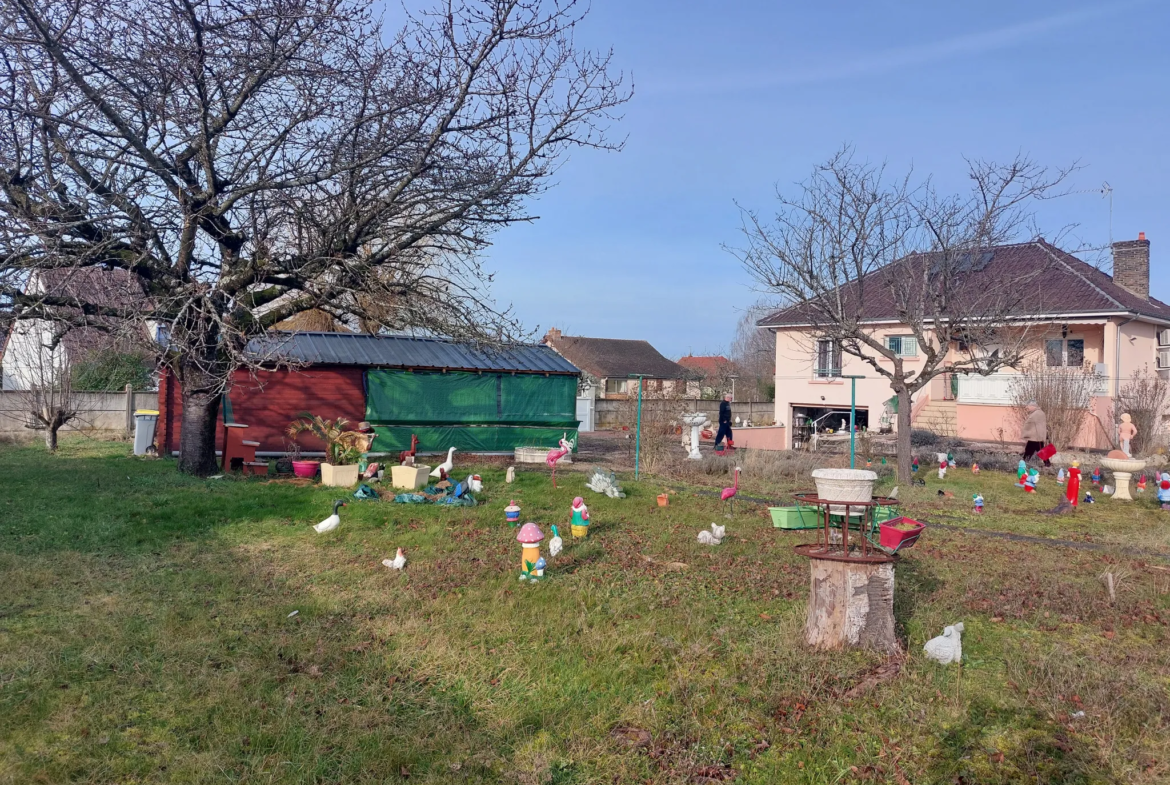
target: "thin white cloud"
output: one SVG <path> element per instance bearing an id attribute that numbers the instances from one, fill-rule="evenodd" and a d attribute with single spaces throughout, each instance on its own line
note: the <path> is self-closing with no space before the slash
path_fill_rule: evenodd
<path id="1" fill-rule="evenodd" d="M 1145 4 L 1149 0 L 1133 0 L 1127 2 L 1082 8 L 996 29 L 871 53 L 831 64 L 796 68 L 770 73 L 755 72 L 734 74 L 729 73 L 689 80 L 674 79 L 659 82 L 652 78 L 644 79 L 641 88 L 649 92 L 752 90 L 771 87 L 814 84 L 877 75 L 904 68 L 925 65 L 960 57 L 986 53 L 1034 40 L 1061 29 L 1080 25 Z"/>

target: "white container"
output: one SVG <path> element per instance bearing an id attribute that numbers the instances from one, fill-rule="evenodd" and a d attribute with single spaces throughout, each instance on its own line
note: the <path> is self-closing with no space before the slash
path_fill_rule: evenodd
<path id="1" fill-rule="evenodd" d="M 873 497 L 873 486 L 879 476 L 874 472 L 867 470 L 825 468 L 814 470 L 812 476 L 817 488 L 817 495 L 821 500 L 849 502 L 870 502 Z M 831 514 L 846 515 L 846 508 L 842 505 L 833 505 L 830 509 Z M 863 508 L 853 508 L 850 513 L 857 516 L 863 512 Z"/>
<path id="2" fill-rule="evenodd" d="M 413 490 L 427 486 L 431 467 L 423 465 L 409 466 L 396 465 L 391 467 L 391 483 L 394 488 Z"/>
<path id="3" fill-rule="evenodd" d="M 545 448 L 535 447 L 517 447 L 514 451 L 514 459 L 516 463 L 524 463 L 537 464 L 546 463 L 547 455 L 550 450 Z M 570 453 L 561 458 L 558 464 L 572 464 L 572 454 Z"/>
<path id="4" fill-rule="evenodd" d="M 358 483 L 358 468 L 357 464 L 343 465 L 335 465 L 328 463 L 321 463 L 321 484 L 326 486 L 345 487 L 352 487 Z"/>

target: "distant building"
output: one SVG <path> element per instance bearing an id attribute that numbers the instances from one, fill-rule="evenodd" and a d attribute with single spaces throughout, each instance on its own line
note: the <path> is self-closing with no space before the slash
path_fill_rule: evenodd
<path id="1" fill-rule="evenodd" d="M 699 398 L 701 394 L 699 374 L 665 357 L 646 340 L 610 339 L 563 335 L 560 330 L 553 328 L 544 336 L 543 343 L 581 370 L 583 393 L 601 399 L 627 399 L 638 395 L 638 374 L 645 378 L 644 397 L 672 397 Z"/>
<path id="2" fill-rule="evenodd" d="M 707 398 L 717 398 L 726 393 L 735 393 L 735 382 L 738 375 L 734 361 L 720 355 L 710 356 L 700 356 L 688 355 L 680 358 L 678 364 L 696 373 L 700 378 L 702 397 Z"/>

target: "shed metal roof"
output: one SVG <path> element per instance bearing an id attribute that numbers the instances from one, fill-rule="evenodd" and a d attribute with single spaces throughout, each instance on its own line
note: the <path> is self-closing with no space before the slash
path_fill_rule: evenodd
<path id="1" fill-rule="evenodd" d="M 248 343 L 248 352 L 254 359 L 262 361 L 286 361 L 310 364 L 352 365 L 374 367 L 519 372 L 534 373 L 579 374 L 578 369 L 547 346 L 527 344 L 510 344 L 502 347 L 480 346 L 446 339 L 323 332 L 293 332 L 289 333 L 271 333 L 254 339 Z"/>

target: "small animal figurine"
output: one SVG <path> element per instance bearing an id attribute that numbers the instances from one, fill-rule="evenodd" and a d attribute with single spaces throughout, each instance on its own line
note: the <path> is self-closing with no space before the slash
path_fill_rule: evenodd
<path id="1" fill-rule="evenodd" d="M 973 462 L 971 469 L 972 474 L 979 474 L 980 470 L 979 466 L 977 462 Z"/>
<path id="2" fill-rule="evenodd" d="M 912 468 L 911 466 L 913 472 L 919 472 L 919 462 L 917 456 L 914 456 L 912 462 Z"/>
<path id="3" fill-rule="evenodd" d="M 924 649 L 927 658 L 943 665 L 954 663 L 960 663 L 962 658 L 961 635 L 964 630 L 964 623 L 960 622 L 950 626 L 945 627 L 942 635 L 926 642 Z"/>
<path id="4" fill-rule="evenodd" d="M 556 525 L 554 523 L 551 527 L 553 535 L 549 542 L 549 554 L 550 558 L 554 558 L 562 551 L 563 545 L 563 541 L 560 536 Z"/>
<path id="5" fill-rule="evenodd" d="M 333 505 L 333 513 L 328 517 L 313 527 L 317 533 L 325 533 L 337 529 L 340 523 L 340 519 L 338 511 L 340 507 L 348 506 L 346 502 L 342 500 L 336 500 Z"/>
<path id="6" fill-rule="evenodd" d="M 1170 510 L 1170 474 L 1166 473 L 1162 473 L 1158 483 L 1157 498 L 1161 505 L 1163 510 Z"/>
<path id="7" fill-rule="evenodd" d="M 571 532 L 574 537 L 584 538 L 588 536 L 588 529 L 590 521 L 590 516 L 589 511 L 584 502 L 582 497 L 575 497 L 572 504 L 571 513 Z"/>
<path id="8" fill-rule="evenodd" d="M 1073 508 L 1077 507 L 1079 498 L 1079 492 L 1081 473 L 1078 462 L 1074 460 L 1068 472 L 1068 486 L 1066 492 L 1066 499 Z"/>
<path id="9" fill-rule="evenodd" d="M 447 458 L 444 462 L 435 467 L 430 474 L 430 476 L 442 479 L 446 479 L 450 474 L 453 468 L 453 454 L 457 449 L 454 447 L 450 447 Z"/>
<path id="10" fill-rule="evenodd" d="M 1100 467 L 1096 467 L 1091 475 L 1091 480 L 1093 485 L 1098 486 L 1102 484 L 1102 473 Z"/>
<path id="11" fill-rule="evenodd" d="M 400 465 L 408 465 L 408 458 L 412 459 L 417 455 L 418 439 L 416 435 L 412 433 L 411 438 L 411 446 L 409 450 L 401 452 L 399 456 L 399 461 Z M 413 459 L 409 462 L 413 465 Z"/>
<path id="12" fill-rule="evenodd" d="M 466 488 L 471 492 L 476 493 L 482 492 L 483 486 L 481 476 L 476 474 L 477 475 L 470 475 L 465 483 Z"/>
<path id="13" fill-rule="evenodd" d="M 1064 485 L 1065 479 L 1065 470 L 1059 467 L 1056 479 L 1056 483 L 1059 485 Z"/>
<path id="14" fill-rule="evenodd" d="M 1147 486 L 1147 476 L 1143 473 L 1140 477 L 1138 481 L 1136 486 L 1136 490 L 1140 493 L 1145 493 Z"/>
<path id="15" fill-rule="evenodd" d="M 974 514 L 982 514 L 984 510 L 984 497 L 980 494 L 977 493 L 973 495 Z"/>
<path id="16" fill-rule="evenodd" d="M 382 564 L 387 567 L 394 570 L 403 570 L 406 564 L 406 558 L 403 550 L 400 546 L 397 550 L 396 556 L 393 560 L 389 559 L 383 559 Z"/>
<path id="17" fill-rule="evenodd" d="M 506 483 L 510 484 L 514 482 L 516 477 L 515 466 L 508 466 L 506 473 Z"/>
<path id="18" fill-rule="evenodd" d="M 699 533 L 697 539 L 700 544 L 709 545 L 714 546 L 720 544 L 725 535 L 725 526 L 719 526 L 712 522 L 710 530 L 704 530 Z"/>
<path id="19" fill-rule="evenodd" d="M 1028 468 L 1026 462 L 1021 459 L 1018 464 L 1017 469 L 1017 487 L 1024 487 L 1024 483 L 1028 473 Z"/>
<path id="20" fill-rule="evenodd" d="M 730 502 L 731 508 L 731 514 L 734 515 L 734 499 L 738 491 L 738 484 L 741 468 L 737 466 L 734 471 L 734 482 L 733 486 L 724 488 L 721 493 L 721 500 L 725 506 Z"/>
<path id="21" fill-rule="evenodd" d="M 552 486 L 556 489 L 556 469 L 558 462 L 572 451 L 573 445 L 567 438 L 563 437 L 559 441 L 559 447 L 549 451 L 546 456 L 546 463 L 552 472 Z"/>

